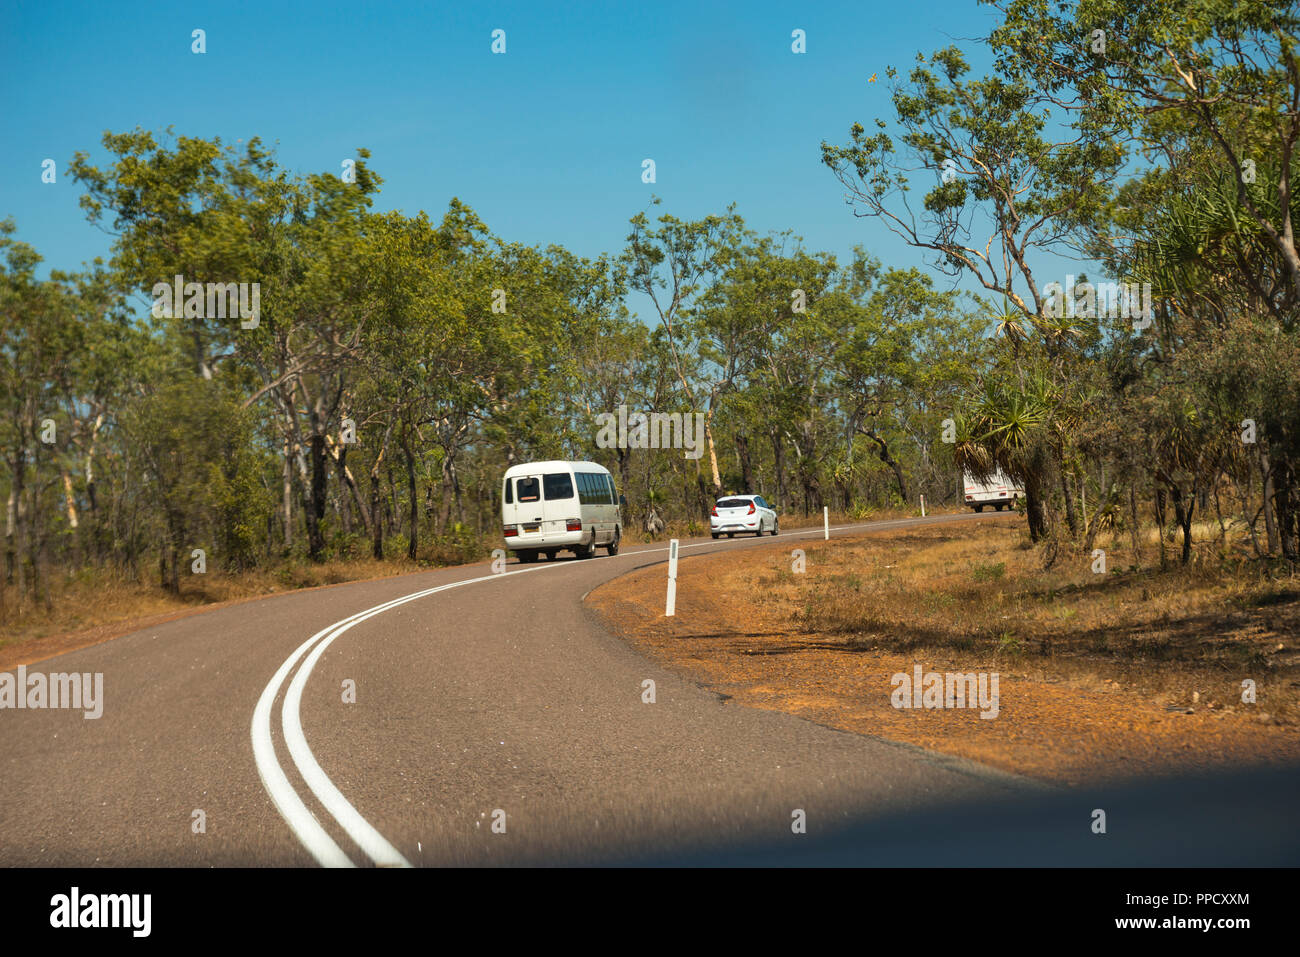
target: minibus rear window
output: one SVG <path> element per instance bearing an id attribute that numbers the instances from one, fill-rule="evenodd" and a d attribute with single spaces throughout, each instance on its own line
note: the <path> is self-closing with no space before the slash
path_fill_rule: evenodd
<path id="1" fill-rule="evenodd" d="M 536 477 L 531 476 L 518 479 L 516 484 L 517 488 L 517 495 L 520 503 L 538 501 L 540 497 L 539 481 Z"/>
<path id="2" fill-rule="evenodd" d="M 569 473 L 557 473 L 543 475 L 544 493 L 545 499 L 549 501 L 571 499 L 575 493 Z"/>

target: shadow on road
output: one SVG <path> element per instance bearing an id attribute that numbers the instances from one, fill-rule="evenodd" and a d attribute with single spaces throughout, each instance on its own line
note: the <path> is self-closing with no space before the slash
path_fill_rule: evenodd
<path id="1" fill-rule="evenodd" d="M 958 867 L 1271 867 L 1300 865 L 1300 828 L 1296 827 L 1297 796 L 1300 792 L 1300 767 L 1283 770 L 1253 769 L 1231 774 L 1173 778 L 1115 788 L 1054 791 L 1030 797 L 934 810 L 831 826 L 810 816 L 804 836 L 786 832 L 780 839 L 618 861 L 639 866 L 843 866 Z M 1105 811 L 1105 833 L 1093 833 L 1097 810 Z"/>

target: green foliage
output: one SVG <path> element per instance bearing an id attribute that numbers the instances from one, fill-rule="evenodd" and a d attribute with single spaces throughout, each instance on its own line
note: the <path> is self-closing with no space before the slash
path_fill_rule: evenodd
<path id="1" fill-rule="evenodd" d="M 862 519 L 880 507 L 957 504 L 956 472 L 1005 472 L 1022 483 L 1031 540 L 1088 544 L 1101 526 L 1134 534 L 1138 508 L 1183 531 L 1183 561 L 1190 559 L 1193 517 L 1225 505 L 1248 524 L 1255 555 L 1300 559 L 1300 262 L 1294 243 L 1300 90 L 1297 3 L 1256 0 L 998 0 L 988 74 L 972 73 L 970 51 L 949 46 L 895 72 L 890 118 L 849 125 L 847 143 L 821 145 L 821 160 L 847 189 L 855 213 L 876 217 L 933 261 L 930 270 L 892 268 L 859 248 L 844 262 L 786 232 L 757 236 L 733 207 L 691 220 L 646 210 L 631 217 L 625 248 L 591 259 L 498 237 L 459 199 L 440 216 L 373 211 L 383 180 L 358 149 L 355 179 L 285 170 L 258 137 L 239 144 L 139 130 L 104 135 L 105 165 L 79 152 L 70 165 L 89 221 L 115 234 L 110 261 L 39 279 L 40 256 L 0 223 L 0 491 L 11 504 L 3 573 L 24 601 L 49 601 L 45 567 L 115 562 L 142 576 L 161 557 L 165 583 L 177 588 L 191 548 L 204 547 L 214 568 L 370 555 L 430 562 L 482 558 L 496 542 L 501 471 L 527 459 L 586 458 L 609 466 L 628 501 L 628 534 L 673 520 L 700 534 L 711 498 L 725 490 L 760 492 L 786 511 L 819 512 L 824 505 Z M 1144 331 L 1119 318 L 1046 311 L 1048 256 L 1097 259 L 1119 281 L 1151 283 L 1155 321 Z M 705 455 L 597 447 L 597 415 L 698 411 L 706 423 Z M 155 315 L 140 302 L 178 274 L 188 282 L 258 283 L 262 311 L 254 328 L 222 315 Z M 952 292 L 953 276 L 978 284 L 979 300 Z M 629 303 L 647 300 L 653 314 L 634 316 Z"/>

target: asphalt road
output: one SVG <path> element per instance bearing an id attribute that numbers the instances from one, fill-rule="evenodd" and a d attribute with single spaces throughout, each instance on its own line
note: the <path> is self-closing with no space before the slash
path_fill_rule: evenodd
<path id="1" fill-rule="evenodd" d="M 973 763 L 823 727 L 790 716 L 741 707 L 651 664 L 604 630 L 580 600 L 591 588 L 636 568 L 667 561 L 665 545 L 626 547 L 619 556 L 510 566 L 500 575 L 483 564 L 269 597 L 184 618 L 29 666 L 28 671 L 103 673 L 104 715 L 95 721 L 69 710 L 0 710 L 0 866 L 455 865 L 610 863 L 1058 864 L 1297 863 L 1300 841 L 1292 824 L 1296 774 L 1200 783 L 1176 782 L 1102 795 L 1060 793 Z M 737 548 L 782 548 L 823 534 L 817 529 L 766 538 L 683 542 L 682 557 Z M 980 520 L 964 515 L 840 527 L 831 536 L 911 524 Z M 1090 832 L 1095 801 L 1108 801 L 1109 834 Z M 643 680 L 656 682 L 656 703 L 642 702 Z M 796 811 L 806 818 L 807 834 L 792 832 Z"/>

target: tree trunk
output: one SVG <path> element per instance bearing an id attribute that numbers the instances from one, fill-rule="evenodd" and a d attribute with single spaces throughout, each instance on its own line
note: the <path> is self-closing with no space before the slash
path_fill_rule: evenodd
<path id="1" fill-rule="evenodd" d="M 1191 550 L 1191 528 L 1193 516 L 1195 511 L 1197 498 L 1195 488 L 1185 500 L 1180 489 L 1177 485 L 1171 487 L 1170 493 L 1174 507 L 1176 520 L 1182 531 L 1182 537 L 1181 564 L 1185 565 L 1189 562 Z"/>
<path id="2" fill-rule="evenodd" d="M 754 485 L 750 449 L 747 435 L 742 432 L 737 432 L 735 439 L 737 453 L 742 475 L 743 493 L 748 494 L 753 494 Z"/>
<path id="3" fill-rule="evenodd" d="M 773 457 L 777 488 L 777 501 L 783 507 L 788 506 L 789 501 L 787 488 L 784 449 L 778 429 L 772 429 L 769 434 L 773 450 Z"/>
<path id="4" fill-rule="evenodd" d="M 1038 471 L 1034 470 L 1027 473 L 1025 480 L 1025 497 L 1026 513 L 1031 540 L 1034 544 L 1040 541 L 1048 534 L 1049 526 L 1042 477 Z"/>
<path id="5" fill-rule="evenodd" d="M 630 450 L 626 448 L 620 447 L 616 450 L 617 454 L 619 475 L 619 490 L 620 494 L 626 494 L 629 486 L 631 458 Z"/>
<path id="6" fill-rule="evenodd" d="M 892 456 L 884 439 L 872 430 L 859 427 L 858 431 L 872 441 L 876 446 L 879 459 L 893 471 L 901 500 L 906 505 L 910 500 L 907 486 L 901 464 Z"/>
<path id="7" fill-rule="evenodd" d="M 291 549 L 293 536 L 292 515 L 293 459 L 292 445 L 286 434 L 284 442 L 284 450 L 282 480 L 282 511 L 283 545 L 286 552 Z"/>
<path id="8" fill-rule="evenodd" d="M 310 490 L 307 506 L 307 524 L 309 555 L 313 561 L 318 561 L 322 558 L 325 546 L 322 524 L 326 511 L 327 473 L 325 436 L 318 431 L 312 434 L 309 447 L 311 472 Z"/>
<path id="9" fill-rule="evenodd" d="M 1066 471 L 1063 467 L 1059 472 L 1061 489 L 1063 494 L 1064 504 L 1067 518 L 1067 522 L 1072 540 L 1078 540 L 1078 518 L 1075 512 L 1074 498 L 1071 490 L 1068 476 Z"/>
<path id="10" fill-rule="evenodd" d="M 1138 515 L 1135 488 L 1131 483 L 1129 489 L 1129 503 L 1131 534 L 1131 538 L 1134 555 L 1134 565 L 1141 568 L 1141 558 Z"/>
<path id="11" fill-rule="evenodd" d="M 1273 475 L 1268 455 L 1261 449 L 1257 461 L 1262 480 L 1263 494 L 1263 509 L 1265 521 L 1268 549 L 1270 555 L 1276 554 L 1279 548 L 1278 531 L 1274 509 L 1275 496 L 1274 492 Z"/>
<path id="12" fill-rule="evenodd" d="M 406 466 L 408 484 L 409 506 L 409 533 L 407 553 L 408 557 L 412 562 L 416 560 L 418 544 L 418 509 L 416 473 L 414 456 L 411 449 L 408 431 L 404 423 L 401 433 L 401 446 Z"/>
<path id="13" fill-rule="evenodd" d="M 1272 463 L 1275 508 L 1276 512 L 1278 536 L 1283 555 L 1288 559 L 1293 561 L 1297 559 L 1300 546 L 1297 527 L 1300 516 L 1296 512 L 1292 499 L 1294 477 L 1284 456 L 1276 456 Z"/>
<path id="14" fill-rule="evenodd" d="M 6 514 L 5 551 L 5 583 L 11 586 L 14 582 L 15 568 L 15 539 L 17 506 L 15 489 L 11 487 L 9 491 Z"/>
<path id="15" fill-rule="evenodd" d="M 374 520 L 371 525 L 372 541 L 372 555 L 375 560 L 382 560 L 384 556 L 383 544 L 384 532 L 384 524 L 379 513 L 382 507 L 380 488 L 380 479 L 378 465 L 378 460 L 370 475 L 370 510 Z"/>

